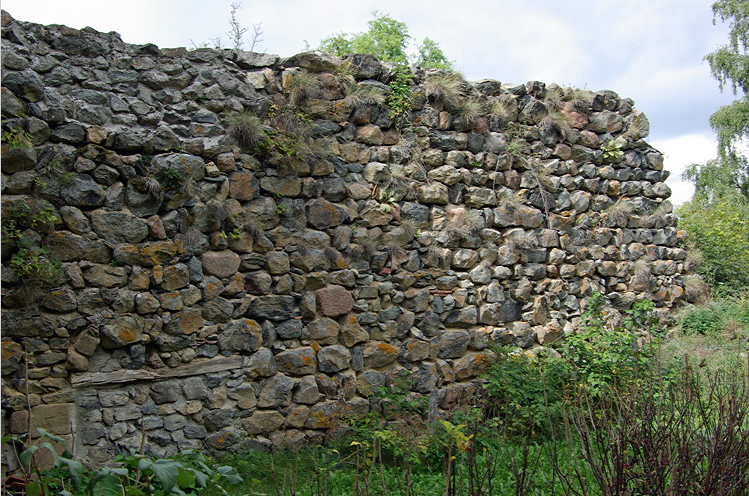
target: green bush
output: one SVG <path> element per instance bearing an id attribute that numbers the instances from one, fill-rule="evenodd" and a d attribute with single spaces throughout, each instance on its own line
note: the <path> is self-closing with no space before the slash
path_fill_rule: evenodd
<path id="1" fill-rule="evenodd" d="M 496 350 L 498 357 L 486 377 L 487 381 L 486 385 L 488 397 L 486 417 L 498 419 L 497 426 L 509 434 L 534 437 L 538 434 L 548 434 L 548 421 L 557 422 L 561 417 L 565 392 L 571 380 L 571 370 L 569 364 L 557 354 L 542 356 L 533 355 L 504 348 Z"/>
<path id="2" fill-rule="evenodd" d="M 688 239 L 701 253 L 703 259 L 698 271 L 713 288 L 716 294 L 739 294 L 749 289 L 749 201 L 738 198 L 723 198 L 710 201 L 700 198 L 696 198 L 681 207 L 678 211 L 680 226 L 688 231 Z"/>
<path id="3" fill-rule="evenodd" d="M 418 54 L 414 57 L 409 57 L 406 52 L 409 42 L 412 38 L 408 33 L 408 27 L 405 23 L 398 21 L 386 14 L 374 12 L 373 19 L 368 22 L 369 31 L 359 33 L 340 33 L 322 40 L 319 49 L 341 57 L 354 53 L 364 53 L 374 55 L 383 61 L 403 65 L 413 62 L 425 68 L 452 69 L 452 64 L 442 51 L 438 44 L 429 38 L 425 38 L 417 48 Z"/>
<path id="4" fill-rule="evenodd" d="M 686 312 L 683 317 L 681 323 L 682 331 L 686 334 L 697 334 L 706 335 L 720 332 L 726 329 L 732 325 L 738 325 L 744 327 L 749 327 L 749 304 L 745 301 L 726 299 L 712 302 L 704 306 L 694 308 Z"/>
<path id="5" fill-rule="evenodd" d="M 639 337 L 646 341 L 660 334 L 648 316 L 653 307 L 652 302 L 644 301 L 635 304 L 620 324 L 608 327 L 604 321 L 603 307 L 606 299 L 597 291 L 587 301 L 586 311 L 583 315 L 583 325 L 580 331 L 567 336 L 564 343 L 563 355 L 572 366 L 574 380 L 578 388 L 584 389 L 595 397 L 603 397 L 613 390 L 624 390 L 641 380 L 647 375 L 655 351 L 650 343 L 638 343 Z"/>

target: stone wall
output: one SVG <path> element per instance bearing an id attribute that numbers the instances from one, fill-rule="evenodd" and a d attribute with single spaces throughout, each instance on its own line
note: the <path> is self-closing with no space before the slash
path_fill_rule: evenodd
<path id="1" fill-rule="evenodd" d="M 148 452 L 163 455 L 189 448 L 269 445 L 319 439 L 337 412 L 360 413 L 379 407 L 368 400 L 378 388 L 404 382 L 412 394 L 427 397 L 433 416 L 451 408 L 492 361 L 494 343 L 531 348 L 559 340 L 579 322 L 584 297 L 599 290 L 620 310 L 647 297 L 664 313 L 682 298 L 685 251 L 679 246 L 661 154 L 646 143 L 648 119 L 612 91 L 590 92 L 534 82 L 512 86 L 492 80 L 469 83 L 439 71 L 415 71 L 409 111 L 396 116 L 395 70 L 370 56 L 354 55 L 345 61 L 314 52 L 288 58 L 240 51 L 168 49 L 123 43 L 117 34 L 25 23 L 2 14 L 2 214 L 2 347 L 3 429 L 25 433 L 30 405 L 34 422 L 66 435 L 79 456 L 95 462 L 110 459 L 117 446 L 140 446 L 143 434 Z"/>

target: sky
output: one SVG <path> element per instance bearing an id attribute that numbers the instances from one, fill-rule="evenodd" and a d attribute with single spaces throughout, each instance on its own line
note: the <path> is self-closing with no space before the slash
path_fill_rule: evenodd
<path id="1" fill-rule="evenodd" d="M 117 31 L 126 43 L 153 43 L 162 48 L 199 45 L 219 37 L 230 46 L 228 31 L 232 1 L 242 3 L 236 17 L 242 26 L 258 25 L 264 30 L 256 50 L 287 56 L 303 51 L 307 43 L 315 48 L 322 39 L 333 34 L 365 31 L 374 10 L 406 23 L 415 42 L 427 37 L 435 40 L 467 80 L 494 79 L 508 83 L 522 83 L 533 80 L 594 90 L 610 89 L 635 101 L 635 106 L 648 116 L 651 126 L 650 143 L 665 155 L 665 166 L 671 173 L 668 183 L 673 191 L 671 200 L 676 206 L 690 199 L 694 188 L 680 179 L 684 165 L 704 162 L 716 155 L 716 144 L 708 119 L 714 111 L 736 99 L 729 88 L 722 94 L 703 57 L 727 42 L 728 27 L 720 22 L 714 25 L 710 0 L 467 0 L 457 1 L 429 0 L 297 0 L 131 0 L 124 2 L 103 2 L 99 0 L 2 0 L 2 8 L 19 20 L 81 28 L 89 26 L 103 32 Z"/>

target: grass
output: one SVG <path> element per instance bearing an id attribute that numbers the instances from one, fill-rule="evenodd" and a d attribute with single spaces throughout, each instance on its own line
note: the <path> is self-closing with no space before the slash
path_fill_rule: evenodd
<path id="1" fill-rule="evenodd" d="M 228 127 L 228 134 L 235 139 L 240 146 L 247 150 L 252 150 L 258 146 L 265 136 L 262 123 L 258 117 L 248 112 L 243 112 L 230 116 L 227 121 Z"/>
<path id="2" fill-rule="evenodd" d="M 372 105 L 381 106 L 386 103 L 387 97 L 386 91 L 382 88 L 371 84 L 365 84 L 359 83 L 348 88 L 347 94 L 345 98 L 345 103 L 353 107 L 358 107 L 366 105 Z"/>
<path id="3" fill-rule="evenodd" d="M 289 93 L 289 99 L 292 106 L 299 106 L 304 104 L 318 92 L 320 88 L 320 83 L 315 74 L 313 74 L 305 70 L 301 70 L 291 74 L 285 82 L 285 86 Z"/>
<path id="4" fill-rule="evenodd" d="M 449 110 L 458 108 L 460 100 L 463 96 L 464 92 L 463 87 L 464 82 L 462 78 L 459 74 L 451 72 L 442 72 L 428 76 L 425 80 L 423 85 L 425 96 L 431 101 Z"/>

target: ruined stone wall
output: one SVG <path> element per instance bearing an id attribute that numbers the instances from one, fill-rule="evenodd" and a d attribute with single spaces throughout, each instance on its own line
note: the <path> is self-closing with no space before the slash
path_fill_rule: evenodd
<path id="1" fill-rule="evenodd" d="M 26 430 L 28 400 L 34 423 L 66 436 L 78 455 L 94 462 L 110 459 L 117 445 L 139 447 L 145 434 L 147 451 L 161 455 L 183 449 L 278 444 L 319 438 L 337 412 L 363 413 L 374 407 L 368 398 L 381 387 L 403 381 L 413 394 L 428 398 L 432 415 L 449 409 L 491 362 L 494 343 L 532 348 L 562 339 L 578 322 L 585 296 L 601 290 L 619 310 L 648 297 L 664 312 L 681 298 L 684 251 L 679 246 L 661 154 L 644 142 L 649 123 L 630 101 L 610 91 L 592 92 L 541 84 L 508 85 L 492 80 L 469 83 L 439 71 L 415 72 L 408 111 L 398 115 L 393 69 L 369 56 L 351 56 L 345 61 L 311 52 L 284 59 L 272 55 L 208 49 L 169 49 L 123 43 L 117 34 L 20 22 L 2 14 L 2 223 L 2 347 L 3 429 L 17 434 Z"/>

